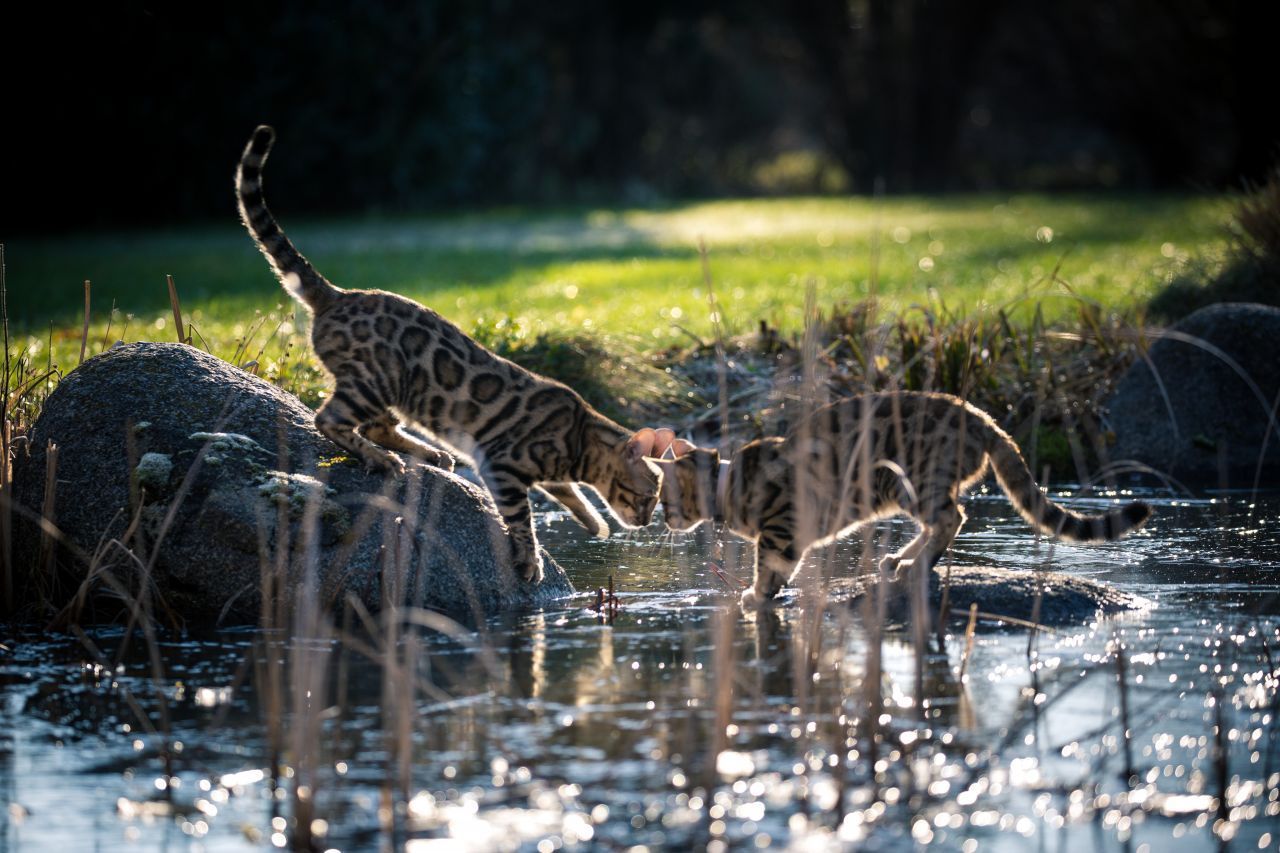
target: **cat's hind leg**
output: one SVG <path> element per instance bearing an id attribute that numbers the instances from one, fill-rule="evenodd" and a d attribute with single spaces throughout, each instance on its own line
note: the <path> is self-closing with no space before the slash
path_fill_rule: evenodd
<path id="1" fill-rule="evenodd" d="M 740 605 L 749 610 L 760 609 L 768 604 L 790 580 L 798 567 L 800 556 L 793 543 L 782 544 L 763 538 L 758 542 L 753 585 L 742 593 Z"/>
<path id="2" fill-rule="evenodd" d="M 427 465 L 449 471 L 454 470 L 454 460 L 452 456 L 419 440 L 400 429 L 399 422 L 389 411 L 372 420 L 364 423 L 359 427 L 359 434 L 378 445 L 384 448 L 405 453 Z"/>
<path id="3" fill-rule="evenodd" d="M 965 520 L 964 510 L 953 501 L 936 507 L 926 518 L 921 519 L 928 535 L 926 541 L 910 564 L 911 570 L 931 571 L 950 546 Z"/>
<path id="4" fill-rule="evenodd" d="M 532 520 L 532 512 L 527 492 L 532 484 L 520 478 L 504 464 L 495 464 L 492 459 L 481 464 L 479 472 L 494 500 L 495 506 L 507 529 L 513 567 L 525 580 L 533 583 L 540 582 L 543 577 L 543 568 Z"/>

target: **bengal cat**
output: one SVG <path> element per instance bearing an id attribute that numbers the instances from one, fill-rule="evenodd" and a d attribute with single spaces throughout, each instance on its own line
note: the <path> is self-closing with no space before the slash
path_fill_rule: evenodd
<path id="1" fill-rule="evenodd" d="M 744 605 L 755 609 L 774 597 L 791 578 L 809 547 L 829 542 L 863 522 L 900 514 L 910 515 L 919 525 L 919 534 L 904 547 L 882 559 L 880 567 L 892 575 L 900 568 L 931 570 L 951 544 L 966 516 L 958 502 L 965 490 L 981 479 L 990 461 L 997 480 L 1015 508 L 1037 531 L 1073 542 L 1112 541 L 1142 526 L 1150 515 L 1150 507 L 1139 500 L 1100 515 L 1081 515 L 1052 502 L 1036 483 L 1016 444 L 986 413 L 956 397 L 939 393 L 889 392 L 845 399 L 818 409 L 783 438 L 767 438 L 746 444 L 731 461 L 722 461 L 717 450 L 696 447 L 663 429 L 653 452 L 660 456 L 669 445 L 676 458 L 656 462 L 663 471 L 662 500 L 669 528 L 685 531 L 710 518 L 757 544 L 754 583 L 741 597 Z"/>
<path id="2" fill-rule="evenodd" d="M 437 313 L 403 296 L 376 290 L 347 290 L 334 286 L 299 253 L 266 206 L 262 188 L 262 170 L 276 136 L 270 127 L 260 126 L 246 146 L 235 177 L 240 216 L 285 289 L 313 314 L 312 346 L 336 384 L 332 395 L 316 413 L 315 425 L 321 433 L 369 467 L 400 475 L 405 464 L 393 451 L 407 454 L 429 465 L 452 470 L 453 458 L 399 429 L 402 421 L 419 425 L 450 448 L 472 460 L 508 530 L 513 563 L 527 581 L 541 580 L 542 567 L 527 493 L 535 486 L 562 504 L 596 536 L 608 536 L 608 525 L 582 496 L 579 483 L 597 489 L 618 521 L 628 528 L 647 524 L 656 506 L 661 476 L 646 456 L 654 443 L 652 429 L 633 434 L 596 411 L 569 387 L 529 371 L 489 351 Z"/>

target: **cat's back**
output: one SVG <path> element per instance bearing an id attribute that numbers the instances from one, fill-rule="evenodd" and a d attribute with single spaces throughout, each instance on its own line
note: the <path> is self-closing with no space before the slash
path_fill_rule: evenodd
<path id="1" fill-rule="evenodd" d="M 833 435 L 845 435 L 854 440 L 858 434 L 891 426 L 898 428 L 926 425 L 936 420 L 953 417 L 963 411 L 978 411 L 959 398 L 945 393 L 913 391 L 886 391 L 868 393 L 839 399 L 816 409 L 807 417 L 801 420 L 791 432 L 796 435 L 825 431 Z"/>
<path id="2" fill-rule="evenodd" d="M 317 354 L 330 370 L 347 360 L 413 361 L 431 356 L 436 349 L 467 366 L 480 367 L 500 359 L 470 338 L 454 324 L 433 310 L 407 297 L 385 290 L 342 290 L 324 309 L 316 314 L 313 322 L 312 339 Z"/>
<path id="3" fill-rule="evenodd" d="M 824 443 L 847 449 L 868 444 L 873 455 L 879 458 L 898 457 L 904 447 L 938 449 L 961 438 L 972 439 L 985 433 L 992 420 L 989 415 L 958 397 L 940 392 L 905 391 L 886 391 L 869 393 L 840 399 L 817 409 L 791 432 L 793 442 Z"/>

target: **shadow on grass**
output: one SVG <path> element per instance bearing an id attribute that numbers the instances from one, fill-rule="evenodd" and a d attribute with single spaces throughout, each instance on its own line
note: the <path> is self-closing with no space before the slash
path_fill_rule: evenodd
<path id="1" fill-rule="evenodd" d="M 1099 252 L 1154 253 L 1162 241 L 1202 243 L 1217 236 L 1215 200 L 1183 196 L 1033 196 L 1012 198 L 986 195 L 935 197 L 705 201 L 641 210 L 504 210 L 437 217 L 293 221 L 286 211 L 281 215 L 286 232 L 323 273 L 340 286 L 384 288 L 412 296 L 430 305 L 434 292 L 513 284 L 511 312 L 521 310 L 522 284 L 541 285 L 554 268 L 577 264 L 659 260 L 688 266 L 690 275 L 645 283 L 679 287 L 681 281 L 699 282 L 696 244 L 706 236 L 714 264 L 735 269 L 744 263 L 764 276 L 780 276 L 779 264 L 795 275 L 825 275 L 847 267 L 850 278 L 865 276 L 874 230 L 883 231 L 884 292 L 911 290 L 916 261 L 938 233 L 947 244 L 944 266 L 961 273 L 956 286 L 967 291 L 990 279 L 1002 259 L 1024 266 L 1042 254 L 1048 264 L 1070 249 L 1072 264 L 1092 261 Z M 229 213 L 227 225 L 9 241 L 10 318 L 16 327 L 37 333 L 45 326 L 77 323 L 84 279 L 93 281 L 94 313 L 102 315 L 114 302 L 121 311 L 157 315 L 168 307 L 163 275 L 174 275 L 185 304 L 227 317 L 285 300 L 263 261 Z M 911 242 L 899 253 L 891 233 L 904 222 L 911 226 Z M 1042 224 L 1055 229 L 1063 238 L 1047 245 L 1034 236 Z"/>
<path id="2" fill-rule="evenodd" d="M 432 291 L 461 284 L 482 288 L 562 262 L 619 262 L 636 258 L 697 259 L 696 247 L 661 246 L 653 233 L 627 225 L 618 217 L 585 212 L 550 216 L 498 215 L 442 220 L 332 222 L 284 227 L 299 249 L 329 278 L 345 288 L 381 288 L 428 299 Z M 163 275 L 173 274 L 187 303 L 251 310 L 284 295 L 241 227 L 184 229 L 12 242 L 7 248 L 11 322 L 17 327 L 35 330 L 52 321 L 56 325 L 74 322 L 81 312 L 83 280 L 93 281 L 95 311 L 106 311 L 112 302 L 123 312 L 158 312 L 167 307 Z"/>

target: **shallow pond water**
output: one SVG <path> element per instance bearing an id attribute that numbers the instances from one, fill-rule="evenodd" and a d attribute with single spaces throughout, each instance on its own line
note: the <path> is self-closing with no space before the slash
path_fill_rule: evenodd
<path id="1" fill-rule="evenodd" d="M 1054 569 L 1092 577 L 1149 600 L 1152 608 L 1042 632 L 982 622 L 969 647 L 963 617 L 919 646 L 909 625 L 883 629 L 880 677 L 868 679 L 876 638 L 861 609 L 822 601 L 815 583 L 802 583 L 773 611 L 749 618 L 736 608 L 732 582 L 708 570 L 712 531 L 677 537 L 652 528 L 606 541 L 588 540 L 560 515 L 541 516 L 543 541 L 584 592 L 554 608 L 462 626 L 437 621 L 396 631 L 308 630 L 297 638 L 251 630 L 197 630 L 154 638 L 109 627 L 63 636 L 6 625 L 0 644 L 0 850 L 241 850 L 304 843 L 323 850 L 787 849 L 1128 851 L 1275 850 L 1280 843 L 1280 748 L 1276 737 L 1280 667 L 1280 494 L 1218 493 L 1174 500 L 1148 494 L 1158 513 L 1148 529 L 1124 542 L 1093 548 L 1036 543 L 1002 498 L 977 494 L 951 558 L 958 564 Z M 596 592 L 613 578 L 618 605 L 598 610 Z M 836 551 L 850 565 L 862 546 L 855 536 Z M 903 526 L 889 523 L 873 534 L 900 538 Z"/>

